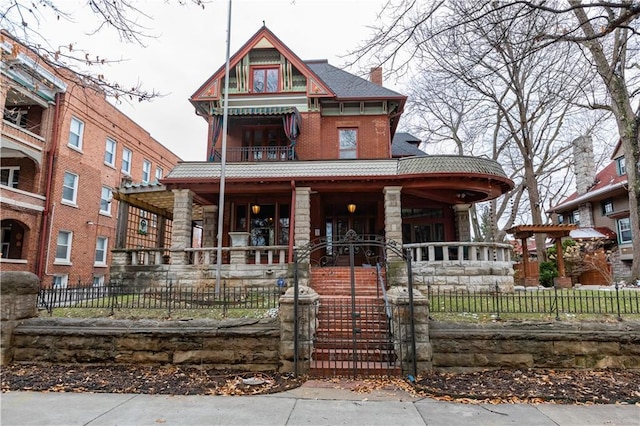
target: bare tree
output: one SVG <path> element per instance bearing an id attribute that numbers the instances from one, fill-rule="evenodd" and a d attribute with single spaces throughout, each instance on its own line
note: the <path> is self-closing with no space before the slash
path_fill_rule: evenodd
<path id="1" fill-rule="evenodd" d="M 443 0 L 435 2 L 421 2 L 417 0 L 390 0 L 384 7 L 377 25 L 372 27 L 373 35 L 361 48 L 354 52 L 354 62 L 367 58 L 401 75 L 406 74 L 413 62 L 428 58 L 435 41 L 445 34 L 454 42 L 461 33 L 477 48 L 479 40 L 491 33 L 518 31 L 518 25 L 533 19 L 545 23 L 524 34 L 517 45 L 507 48 L 499 43 L 494 46 L 509 60 L 519 59 L 512 53 L 524 44 L 528 45 L 528 55 L 533 57 L 537 52 L 554 50 L 559 46 L 578 47 L 581 53 L 579 57 L 565 58 L 556 60 L 571 60 L 576 67 L 596 74 L 597 86 L 583 92 L 579 100 L 585 107 L 610 111 L 615 118 L 627 166 L 630 218 L 633 234 L 633 251 L 640 253 L 640 172 L 640 151 L 639 140 L 640 106 L 636 105 L 640 88 L 637 70 L 630 70 L 638 67 L 638 24 L 640 16 L 640 3 L 622 0 L 603 2 L 597 0 L 537 1 L 498 2 L 491 0 L 477 0 L 462 4 L 455 0 Z M 525 157 L 523 171 L 534 223 L 540 220 L 539 210 L 542 206 L 535 187 L 536 169 L 534 159 Z M 512 142 L 520 150 L 528 151 L 542 141 L 527 134 L 527 126 L 511 129 Z M 631 279 L 640 281 L 640 256 L 634 256 Z M 487 70 L 487 74 L 470 75 L 470 81 L 491 77 L 503 69 Z M 521 109 L 522 105 L 517 103 L 505 106 L 505 114 Z M 552 161 L 552 152 L 543 149 L 542 156 Z M 517 83 L 523 74 L 513 74 L 511 81 Z M 520 86 L 514 85 L 514 90 L 522 90 Z M 486 57 L 479 55 L 478 60 L 482 61 Z"/>
<path id="2" fill-rule="evenodd" d="M 149 100 L 161 95 L 154 90 L 145 90 L 139 81 L 131 86 L 109 80 L 100 70 L 102 66 L 121 61 L 122 58 L 110 59 L 71 43 L 63 45 L 51 45 L 47 35 L 40 32 L 39 27 L 42 22 L 52 20 L 61 21 L 66 25 L 74 25 L 74 13 L 68 11 L 69 5 L 61 1 L 49 0 L 8 0 L 0 14 L 0 27 L 55 70 L 60 70 L 66 78 L 83 87 L 101 91 L 106 95 L 117 100 L 122 98 L 140 101 Z M 144 45 L 145 40 L 153 36 L 150 29 L 144 26 L 144 22 L 150 19 L 149 15 L 137 6 L 135 2 L 126 0 L 92 0 L 87 2 L 86 7 L 91 13 L 93 28 L 90 32 L 113 31 L 116 37 L 122 42 Z M 204 8 L 206 0 L 175 0 L 180 4 L 190 3 Z M 3 36 L 0 42 L 8 41 Z"/>

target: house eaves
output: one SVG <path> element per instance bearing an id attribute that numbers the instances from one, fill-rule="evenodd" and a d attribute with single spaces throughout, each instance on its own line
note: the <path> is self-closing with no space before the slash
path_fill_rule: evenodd
<path id="1" fill-rule="evenodd" d="M 592 200 L 598 200 L 604 198 L 603 196 L 617 190 L 624 189 L 627 184 L 627 180 L 621 181 L 602 187 L 595 190 L 578 196 L 572 199 L 547 210 L 547 213 L 556 213 L 566 211 L 572 209 Z"/>

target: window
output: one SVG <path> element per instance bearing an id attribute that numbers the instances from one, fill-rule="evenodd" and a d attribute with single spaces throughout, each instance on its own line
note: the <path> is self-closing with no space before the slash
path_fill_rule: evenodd
<path id="1" fill-rule="evenodd" d="M 104 163 L 110 166 L 115 166 L 116 148 L 116 141 L 110 138 L 106 139 Z"/>
<path id="2" fill-rule="evenodd" d="M 71 120 L 68 145 L 73 148 L 80 150 L 82 149 L 82 142 L 84 123 L 78 119 L 73 116 Z"/>
<path id="3" fill-rule="evenodd" d="M 258 68 L 253 70 L 253 93 L 273 93 L 278 91 L 279 85 L 279 68 Z"/>
<path id="4" fill-rule="evenodd" d="M 569 223 L 572 224 L 579 225 L 580 223 L 580 212 L 577 210 L 576 210 L 572 212 L 569 218 Z"/>
<path id="5" fill-rule="evenodd" d="M 7 186 L 13 188 L 18 188 L 19 176 L 19 167 L 2 167 L 0 170 L 0 185 Z"/>
<path id="6" fill-rule="evenodd" d="M 107 261 L 108 237 L 98 237 L 96 241 L 95 262 L 96 265 L 106 265 Z"/>
<path id="7" fill-rule="evenodd" d="M 110 188 L 106 187 L 102 187 L 100 205 L 100 213 L 103 214 L 109 215 L 111 214 L 111 210 L 112 192 Z"/>
<path id="8" fill-rule="evenodd" d="M 67 288 L 68 282 L 68 275 L 64 274 L 66 275 L 55 275 L 53 278 L 53 287 L 56 288 Z"/>
<path id="9" fill-rule="evenodd" d="M 71 252 L 72 232 L 66 231 L 59 231 L 58 233 L 56 249 L 55 257 L 55 261 L 60 262 L 70 262 L 71 258 L 70 256 Z"/>
<path id="10" fill-rule="evenodd" d="M 631 229 L 630 218 L 628 217 L 626 218 L 622 218 L 617 221 L 618 235 L 619 243 L 621 244 L 632 243 L 632 234 Z"/>
<path id="11" fill-rule="evenodd" d="M 625 157 L 623 156 L 617 159 L 616 160 L 616 166 L 618 175 L 621 176 L 625 175 L 626 173 Z"/>
<path id="12" fill-rule="evenodd" d="M 148 183 L 150 178 L 151 170 L 151 164 L 148 160 L 144 160 L 143 162 L 142 173 L 142 182 L 144 183 Z"/>
<path id="13" fill-rule="evenodd" d="M 105 278 L 104 275 L 97 275 L 93 276 L 93 287 L 104 287 Z"/>
<path id="14" fill-rule="evenodd" d="M 157 167 L 155 173 L 155 177 L 156 181 L 158 181 L 163 178 L 163 170 L 161 167 Z"/>
<path id="15" fill-rule="evenodd" d="M 121 171 L 129 175 L 131 173 L 131 169 L 132 151 L 126 148 L 123 148 L 122 163 Z"/>
<path id="16" fill-rule="evenodd" d="M 357 129 L 339 129 L 339 135 L 340 159 L 355 159 L 357 152 Z"/>
<path id="17" fill-rule="evenodd" d="M 62 201 L 65 201 L 69 203 L 76 204 L 78 183 L 78 176 L 75 174 L 69 172 L 65 172 L 64 176 L 62 197 Z"/>
<path id="18" fill-rule="evenodd" d="M 604 215 L 608 215 L 613 213 L 614 211 L 613 201 L 611 200 L 604 200 L 606 201 L 602 201 L 601 206 L 602 214 Z"/>

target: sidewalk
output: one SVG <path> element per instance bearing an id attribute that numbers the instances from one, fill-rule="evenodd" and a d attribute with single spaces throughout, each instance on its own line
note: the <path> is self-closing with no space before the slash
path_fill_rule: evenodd
<path id="1" fill-rule="evenodd" d="M 130 394 L 9 392 L 1 395 L 1 414 L 0 421 L 3 426 L 32 425 L 250 425 L 471 425 L 475 426 L 492 425 L 629 425 L 640 426 L 640 406 L 628 405 L 585 405 L 527 404 L 462 404 L 415 397 L 400 389 L 383 389 L 362 393 L 355 392 L 339 383 L 309 381 L 299 388 L 273 395 L 228 397 L 222 396 L 181 396 Z"/>

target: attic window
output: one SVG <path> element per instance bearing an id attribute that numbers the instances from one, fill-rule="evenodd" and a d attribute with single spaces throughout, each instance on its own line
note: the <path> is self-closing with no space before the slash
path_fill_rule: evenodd
<path id="1" fill-rule="evenodd" d="M 626 174 L 625 157 L 623 156 L 617 159 L 616 160 L 617 167 L 617 172 L 619 176 L 622 176 Z"/>
<path id="2" fill-rule="evenodd" d="M 254 68 L 252 71 L 252 87 L 254 93 L 271 93 L 278 92 L 279 86 L 279 67 L 274 67 L 272 68 Z"/>

